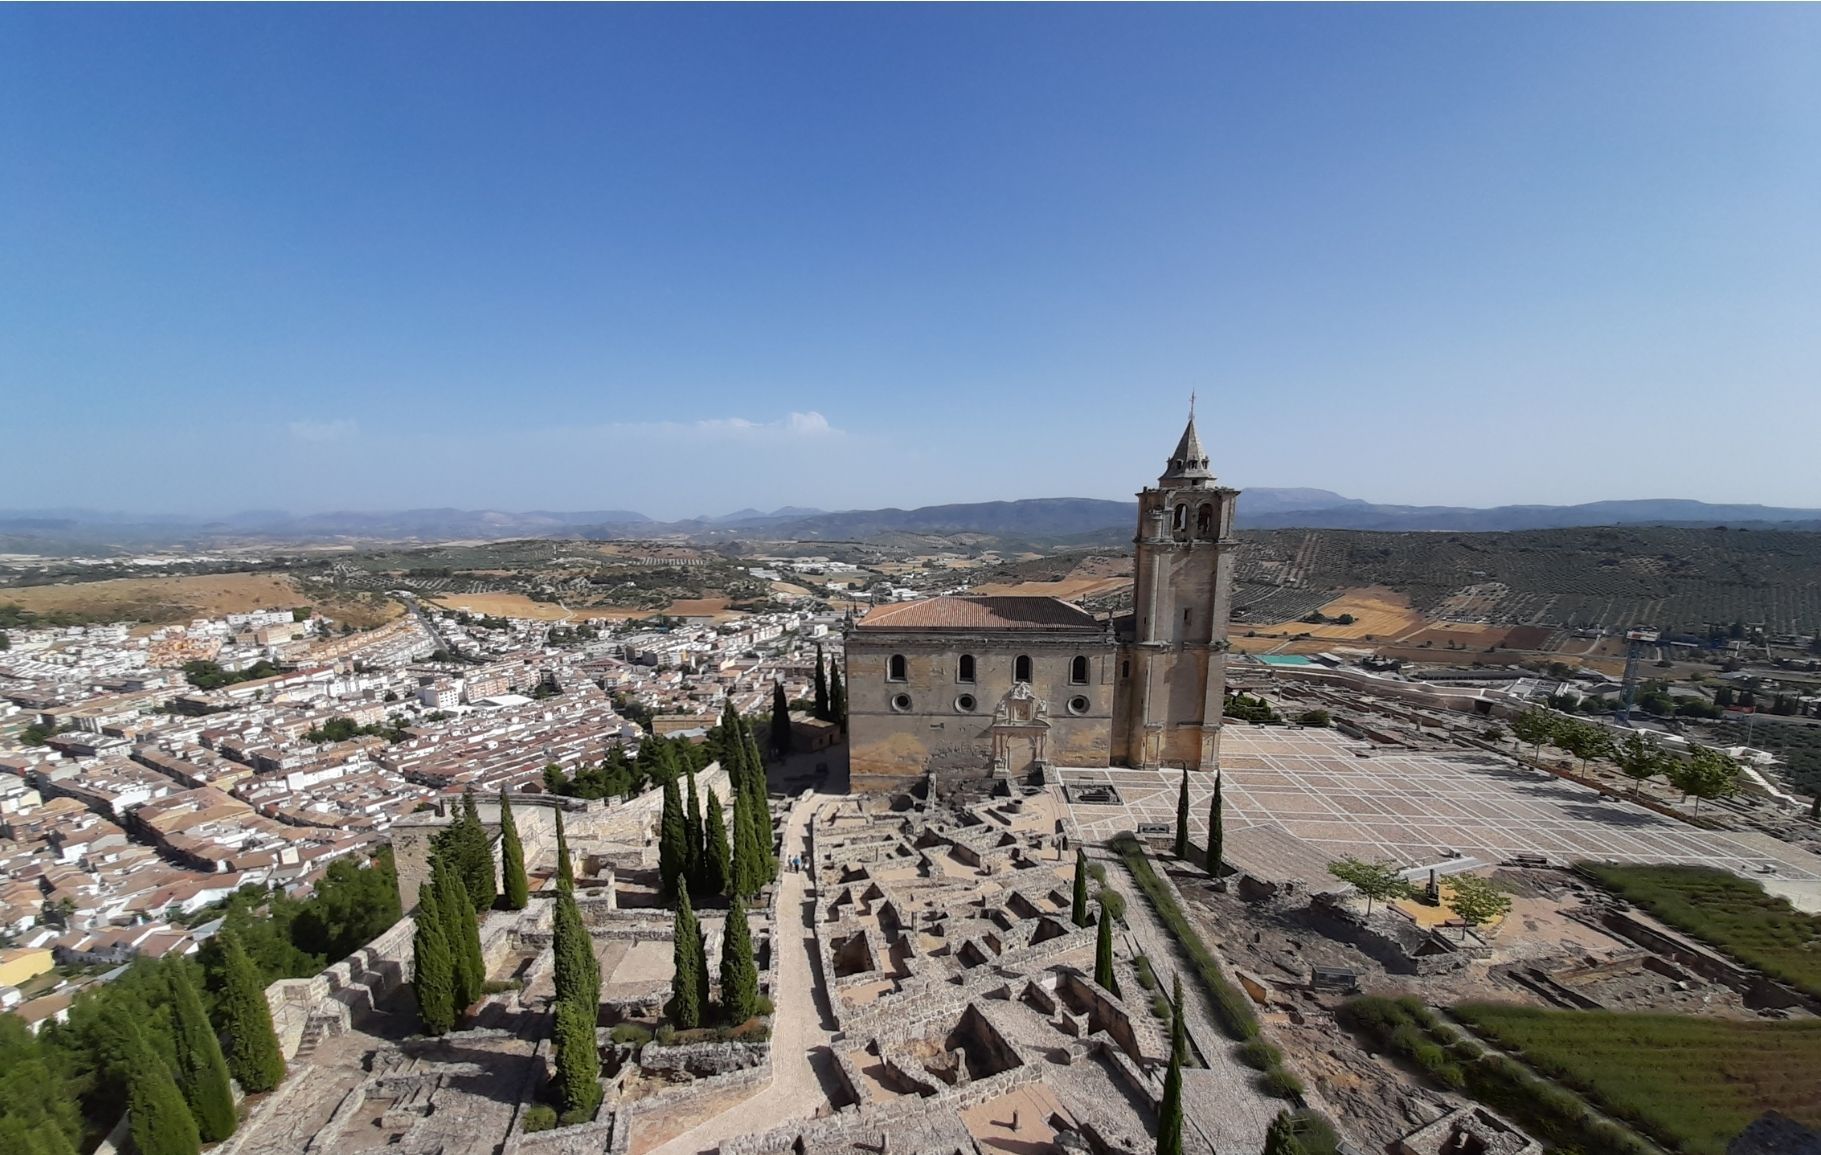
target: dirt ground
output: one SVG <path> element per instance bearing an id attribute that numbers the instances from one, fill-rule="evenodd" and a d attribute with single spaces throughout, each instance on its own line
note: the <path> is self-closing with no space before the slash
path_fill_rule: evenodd
<path id="1" fill-rule="evenodd" d="M 288 575 L 269 573 L 230 574 L 110 579 L 102 581 L 0 589 L 0 603 L 15 603 L 26 609 L 41 612 L 72 612 L 161 623 L 184 622 L 196 617 L 311 605 L 363 629 L 394 619 L 402 613 L 402 607 L 388 600 L 382 607 L 362 602 L 328 602 L 305 595 Z"/>
<path id="2" fill-rule="evenodd" d="M 727 610 L 728 600 L 724 598 L 674 600 L 665 610 L 607 607 L 565 607 L 556 603 L 536 601 L 524 595 L 507 593 L 449 595 L 429 600 L 443 608 L 497 616 L 548 621 L 571 619 L 620 620 L 653 616 L 661 612 L 676 616 L 712 616 L 718 620 L 733 620 L 742 616 L 739 612 Z"/>
<path id="3" fill-rule="evenodd" d="M 1409 607 L 1407 596 L 1392 590 L 1375 587 L 1368 587 L 1348 591 L 1320 607 L 1320 612 L 1331 619 L 1348 613 L 1356 619 L 1351 625 L 1306 623 L 1296 620 L 1247 627 L 1260 634 L 1309 634 L 1314 638 L 1347 640 L 1362 639 L 1369 635 L 1377 639 L 1390 640 L 1425 626 L 1425 618 Z"/>

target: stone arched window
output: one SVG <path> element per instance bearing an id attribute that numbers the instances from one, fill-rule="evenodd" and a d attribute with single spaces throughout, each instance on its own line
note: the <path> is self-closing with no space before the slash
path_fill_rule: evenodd
<path id="1" fill-rule="evenodd" d="M 1089 676 L 1089 662 L 1087 656 L 1077 656 L 1072 659 L 1070 667 L 1070 684 L 1083 685 L 1088 684 Z"/>
<path id="2" fill-rule="evenodd" d="M 1199 508 L 1197 515 L 1197 535 L 1204 538 L 1213 536 L 1214 512 L 1212 503 L 1204 503 Z"/>
<path id="3" fill-rule="evenodd" d="M 959 657 L 957 671 L 957 681 L 964 683 L 972 683 L 976 681 L 975 662 L 974 656 L 965 654 Z"/>
<path id="4" fill-rule="evenodd" d="M 887 680 L 899 682 L 907 681 L 907 660 L 903 654 L 894 654 L 889 658 Z"/>
<path id="5" fill-rule="evenodd" d="M 1026 655 L 1020 655 L 1014 659 L 1014 681 L 1028 683 L 1032 681 L 1032 659 Z"/>
<path id="6" fill-rule="evenodd" d="M 1180 532 L 1186 530 L 1188 508 L 1186 504 L 1179 504 L 1174 507 L 1174 520 L 1173 524 L 1175 531 Z"/>

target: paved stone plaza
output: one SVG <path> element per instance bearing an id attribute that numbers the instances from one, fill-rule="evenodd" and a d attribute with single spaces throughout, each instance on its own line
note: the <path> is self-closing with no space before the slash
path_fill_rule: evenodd
<path id="1" fill-rule="evenodd" d="M 1222 735 L 1221 759 L 1228 859 L 1245 855 L 1248 829 L 1262 836 L 1281 831 L 1309 845 L 1323 862 L 1348 855 L 1425 867 L 1449 861 L 1451 853 L 1492 864 L 1519 854 L 1540 854 L 1559 864 L 1581 860 L 1717 865 L 1751 876 L 1813 881 L 1821 878 L 1812 857 L 1750 835 L 1705 831 L 1499 756 L 1481 752 L 1386 748 L 1327 729 L 1228 724 Z M 1071 792 L 1091 785 L 1111 784 L 1120 796 L 1117 805 L 1070 804 L 1080 836 L 1095 841 L 1146 825 L 1174 830 L 1180 772 L 1113 769 L 1065 769 L 1060 776 Z M 1190 781 L 1192 838 L 1204 839 L 1213 775 L 1194 774 Z"/>

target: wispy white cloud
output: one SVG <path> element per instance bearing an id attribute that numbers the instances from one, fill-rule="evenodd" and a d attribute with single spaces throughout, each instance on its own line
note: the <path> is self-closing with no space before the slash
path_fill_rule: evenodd
<path id="1" fill-rule="evenodd" d="M 793 412 L 775 420 L 757 421 L 742 417 L 713 418 L 687 422 L 662 421 L 656 422 L 614 423 L 602 427 L 604 431 L 620 436 L 640 434 L 704 439 L 811 438 L 839 437 L 845 432 L 832 425 L 823 414 L 813 411 Z"/>
<path id="2" fill-rule="evenodd" d="M 293 439 L 311 443 L 324 443 L 353 440 L 359 433 L 359 425 L 355 420 L 345 418 L 327 421 L 296 421 L 289 423 L 288 429 Z"/>

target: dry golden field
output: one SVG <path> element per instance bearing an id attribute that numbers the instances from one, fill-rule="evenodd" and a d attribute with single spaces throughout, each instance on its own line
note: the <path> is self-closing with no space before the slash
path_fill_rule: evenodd
<path id="1" fill-rule="evenodd" d="M 0 589 L 0 604 L 12 603 L 39 613 L 71 612 L 102 618 L 159 623 L 183 622 L 199 616 L 213 616 L 262 609 L 310 606 L 359 628 L 368 628 L 397 618 L 404 610 L 389 600 L 377 605 L 362 601 L 327 601 L 304 594 L 287 575 L 268 573 L 227 574 L 112 579 L 101 581 Z"/>

